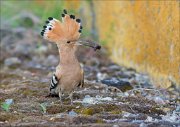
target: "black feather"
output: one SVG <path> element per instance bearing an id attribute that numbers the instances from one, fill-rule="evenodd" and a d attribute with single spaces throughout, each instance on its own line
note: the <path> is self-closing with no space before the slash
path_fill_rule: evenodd
<path id="1" fill-rule="evenodd" d="M 53 20 L 53 18 L 51 17 L 47 18 L 50 20 Z"/>
<path id="2" fill-rule="evenodd" d="M 76 19 L 76 22 L 80 23 L 82 21 L 80 19 Z"/>
<path id="3" fill-rule="evenodd" d="M 75 16 L 74 15 L 70 15 L 70 18 L 75 19 Z"/>
<path id="4" fill-rule="evenodd" d="M 62 17 L 65 17 L 65 14 L 62 14 Z"/>
<path id="5" fill-rule="evenodd" d="M 44 32 L 41 32 L 42 37 L 44 34 Z"/>
<path id="6" fill-rule="evenodd" d="M 65 9 L 63 10 L 64 14 L 67 14 L 67 10 Z"/>

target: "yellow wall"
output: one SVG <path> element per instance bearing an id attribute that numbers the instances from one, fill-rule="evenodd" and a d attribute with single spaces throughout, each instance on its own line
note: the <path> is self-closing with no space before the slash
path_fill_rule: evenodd
<path id="1" fill-rule="evenodd" d="M 99 0 L 93 2 L 95 6 L 96 19 L 96 23 L 99 35 L 99 39 L 104 46 L 108 48 L 112 59 L 116 62 L 122 65 L 135 68 L 139 71 L 148 73 L 151 75 L 157 86 L 169 87 L 172 81 L 180 86 L 180 25 L 179 16 L 180 2 L 174 0 L 158 1 L 115 1 L 109 0 L 103 1 Z M 81 0 L 71 1 L 71 0 L 66 3 L 72 5 L 76 5 L 76 9 L 83 9 L 85 13 L 83 14 L 85 15 L 84 19 L 86 23 L 84 27 L 90 28 L 88 25 L 92 23 L 92 18 L 89 14 L 89 8 L 88 3 L 91 1 L 79 1 Z"/>
<path id="2" fill-rule="evenodd" d="M 179 13 L 180 6 L 178 1 L 114 1 L 105 2 L 99 1 L 94 2 L 96 6 L 97 20 L 97 24 L 99 31 L 100 38 L 107 46 L 110 51 L 112 59 L 118 63 L 127 66 L 136 68 L 140 71 L 147 72 L 151 75 L 156 82 L 158 86 L 168 87 L 170 84 L 170 80 L 177 83 L 179 86 L 180 82 L 180 20 Z"/>

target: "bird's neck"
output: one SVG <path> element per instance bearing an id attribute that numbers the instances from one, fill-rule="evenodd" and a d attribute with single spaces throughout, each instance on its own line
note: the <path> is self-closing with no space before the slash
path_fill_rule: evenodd
<path id="1" fill-rule="evenodd" d="M 79 62 L 76 56 L 76 48 L 78 47 L 74 47 L 63 45 L 58 45 L 58 47 L 60 58 L 60 63 L 58 64 L 63 65 L 79 65 Z"/>

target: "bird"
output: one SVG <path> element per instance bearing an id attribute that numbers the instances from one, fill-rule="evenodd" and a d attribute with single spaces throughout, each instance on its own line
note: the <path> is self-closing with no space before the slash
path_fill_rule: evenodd
<path id="1" fill-rule="evenodd" d="M 73 103 L 73 94 L 74 90 L 78 87 L 83 87 L 84 85 L 84 73 L 83 69 L 78 60 L 76 55 L 76 51 L 77 51 L 79 46 L 84 45 L 84 46 L 88 46 L 94 49 L 94 50 L 101 49 L 101 46 L 95 42 L 90 40 L 84 40 L 80 39 L 80 36 L 83 28 L 81 23 L 81 19 L 77 18 L 73 15 L 68 14 L 66 9 L 64 9 L 62 14 L 61 15 L 62 21 L 59 20 L 52 17 L 49 17 L 47 21 L 46 20 L 46 25 L 43 26 L 43 30 L 41 31 L 41 35 L 42 35 L 44 39 L 48 40 L 48 41 L 56 43 L 56 44 L 58 48 L 60 59 L 60 61 L 56 68 L 55 72 L 52 77 L 50 85 L 50 95 L 54 95 L 57 92 L 59 96 L 61 105 L 63 104 L 62 99 L 63 95 L 69 97 L 71 102 L 71 106 Z"/>

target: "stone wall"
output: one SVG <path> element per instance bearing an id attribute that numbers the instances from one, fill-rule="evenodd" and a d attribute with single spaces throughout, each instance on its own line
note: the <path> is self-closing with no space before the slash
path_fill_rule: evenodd
<path id="1" fill-rule="evenodd" d="M 180 19 L 180 2 L 178 1 L 141 1 L 100 1 L 93 1 L 93 4 L 95 12 L 95 22 L 99 37 L 99 40 L 108 50 L 112 59 L 116 62 L 122 65 L 135 68 L 139 71 L 147 73 L 151 75 L 157 86 L 168 87 L 173 83 L 180 84 Z M 77 9 L 83 10 L 87 13 L 83 13 L 86 18 L 84 18 L 87 25 L 89 29 L 91 29 L 92 23 L 92 15 L 90 10 L 92 5 L 90 5 L 92 1 L 74 1 Z M 65 3 L 68 5 L 73 1 Z"/>

